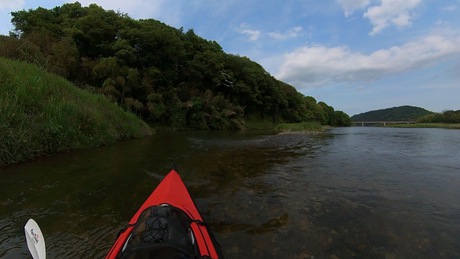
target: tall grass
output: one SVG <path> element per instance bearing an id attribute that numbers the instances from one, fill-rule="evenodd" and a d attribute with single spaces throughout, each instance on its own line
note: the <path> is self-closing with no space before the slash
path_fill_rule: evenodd
<path id="1" fill-rule="evenodd" d="M 245 128 L 250 129 L 273 129 L 275 125 L 272 120 L 268 119 L 263 119 L 257 118 L 251 117 L 253 118 L 247 118 L 245 122 Z"/>
<path id="2" fill-rule="evenodd" d="M 34 65 L 0 58 L 0 166 L 27 160 L 39 156 L 76 149 L 100 146 L 112 143 L 124 139 L 148 135 L 152 132 L 149 126 L 134 115 L 123 110 L 115 104 L 108 101 L 105 97 L 79 89 L 63 78 L 48 73 Z"/>

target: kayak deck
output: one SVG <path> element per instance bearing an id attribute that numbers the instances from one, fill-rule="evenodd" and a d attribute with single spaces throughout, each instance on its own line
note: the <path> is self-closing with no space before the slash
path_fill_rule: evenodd
<path id="1" fill-rule="evenodd" d="M 160 183 L 130 220 L 126 228 L 120 233 L 106 258 L 117 258 L 124 250 L 129 242 L 132 242 L 132 234 L 141 216 L 146 210 L 157 211 L 152 213 L 163 213 L 158 211 L 167 209 L 155 208 L 151 207 L 166 206 L 180 210 L 185 215 L 189 218 L 189 230 L 191 233 L 190 237 L 191 241 L 197 248 L 197 256 L 211 258 L 221 258 L 223 257 L 218 244 L 209 229 L 203 222 L 203 220 L 194 202 L 180 176 L 175 170 L 172 170 Z M 168 244 L 163 244 L 156 243 L 151 246 L 159 246 L 163 247 Z"/>

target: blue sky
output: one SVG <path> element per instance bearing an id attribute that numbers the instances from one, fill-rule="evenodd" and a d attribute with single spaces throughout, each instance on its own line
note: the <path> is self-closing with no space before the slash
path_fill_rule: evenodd
<path id="1" fill-rule="evenodd" d="M 262 65 L 273 76 L 296 87 L 301 93 L 311 96 L 351 115 L 373 110 L 411 104 L 437 112 L 445 110 L 460 110 L 460 0 L 253 0 L 132 0 L 128 1 L 120 0 L 80 0 L 81 5 L 97 4 L 106 9 L 120 10 L 135 19 L 152 18 L 178 28 L 191 29 L 204 38 L 217 41 L 226 52 L 248 57 Z M 9 12 L 39 7 L 50 8 L 74 1 L 10 0 L 0 0 L 0 34 L 6 35 L 12 28 Z"/>

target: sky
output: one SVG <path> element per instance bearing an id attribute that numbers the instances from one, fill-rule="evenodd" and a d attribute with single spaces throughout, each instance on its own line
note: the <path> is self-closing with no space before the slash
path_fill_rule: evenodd
<path id="1" fill-rule="evenodd" d="M 155 19 L 177 28 L 192 29 L 201 37 L 218 42 L 226 53 L 245 56 L 260 64 L 274 77 L 293 86 L 304 95 L 310 96 L 352 116 L 363 112 L 406 105 L 418 106 L 431 111 L 460 110 L 460 0 L 243 0 L 116 0 L 79 0 L 83 6 L 95 3 L 105 8 L 122 12 L 135 19 Z M 48 9 L 75 1 L 43 0 L 0 0 L 0 34 L 6 35 L 14 28 L 10 21 L 12 11 L 35 9 L 40 6 Z"/>

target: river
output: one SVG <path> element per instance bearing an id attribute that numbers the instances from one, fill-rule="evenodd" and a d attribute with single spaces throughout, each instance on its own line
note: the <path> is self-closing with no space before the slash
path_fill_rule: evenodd
<path id="1" fill-rule="evenodd" d="M 151 137 L 121 142 L 110 146 L 59 155 L 0 169 L 0 258 L 28 258 L 23 228 L 28 218 L 35 218 L 44 233 L 49 258 L 103 258 L 115 240 L 116 235 L 175 163 L 205 220 L 210 224 L 227 258 L 460 258 L 460 131 L 441 129 L 402 129 L 379 127 L 334 128 L 322 134 L 276 134 L 269 131 L 160 133 Z"/>

